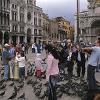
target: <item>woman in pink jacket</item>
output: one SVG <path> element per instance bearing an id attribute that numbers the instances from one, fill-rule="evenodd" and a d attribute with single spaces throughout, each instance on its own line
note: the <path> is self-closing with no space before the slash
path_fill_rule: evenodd
<path id="1" fill-rule="evenodd" d="M 46 75 L 46 79 L 49 83 L 49 96 L 48 100 L 57 100 L 55 86 L 56 86 L 56 82 L 57 82 L 56 78 L 59 73 L 58 62 L 59 64 L 59 57 L 57 52 L 55 48 L 52 47 L 54 46 L 49 45 L 48 44 L 45 48 L 47 55 L 47 66 Z"/>

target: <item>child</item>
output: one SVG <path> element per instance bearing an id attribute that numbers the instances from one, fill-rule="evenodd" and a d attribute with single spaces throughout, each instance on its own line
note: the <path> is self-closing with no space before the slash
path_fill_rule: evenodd
<path id="1" fill-rule="evenodd" d="M 35 71 L 35 76 L 40 77 L 42 73 L 43 69 L 42 62 L 43 64 L 43 61 L 41 57 L 41 54 L 37 53 L 35 60 L 35 68 L 36 66 Z"/>
<path id="2" fill-rule="evenodd" d="M 20 80 L 23 80 L 25 77 L 25 62 L 26 62 L 24 53 L 23 52 L 15 58 L 17 59 L 19 66 L 19 74 Z"/>

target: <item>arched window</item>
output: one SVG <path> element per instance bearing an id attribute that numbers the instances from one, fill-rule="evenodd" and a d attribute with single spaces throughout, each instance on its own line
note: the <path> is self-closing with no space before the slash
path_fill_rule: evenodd
<path id="1" fill-rule="evenodd" d="M 30 35 L 31 35 L 31 29 L 29 27 L 27 30 L 27 34 Z"/>
<path id="2" fill-rule="evenodd" d="M 32 20 L 31 19 L 31 13 L 29 12 L 28 11 L 27 16 L 28 21 Z"/>

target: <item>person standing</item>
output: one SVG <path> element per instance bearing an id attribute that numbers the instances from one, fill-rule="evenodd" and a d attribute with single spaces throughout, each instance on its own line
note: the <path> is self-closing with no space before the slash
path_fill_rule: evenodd
<path id="1" fill-rule="evenodd" d="M 10 72 L 10 79 L 13 79 L 14 77 L 14 71 L 15 67 L 14 69 L 15 65 L 14 62 L 16 54 L 14 46 L 11 44 L 10 47 L 9 51 L 11 59 L 9 62 Z"/>
<path id="2" fill-rule="evenodd" d="M 95 72 L 95 70 L 98 65 L 98 61 L 100 57 L 100 41 L 99 38 L 96 42 L 96 46 L 88 48 L 84 48 L 83 51 L 86 52 L 91 53 L 90 58 L 89 56 L 88 62 L 87 75 L 88 82 L 89 90 L 93 90 L 97 88 L 96 85 Z"/>
<path id="3" fill-rule="evenodd" d="M 47 45 L 45 48 L 47 56 L 47 66 L 46 75 L 46 79 L 49 83 L 49 95 L 48 100 L 57 100 L 56 93 L 56 88 L 55 90 L 56 82 L 57 82 L 56 77 L 59 73 L 58 62 L 59 64 L 59 59 L 56 49 L 51 46 L 52 45 Z"/>
<path id="4" fill-rule="evenodd" d="M 83 79 L 85 74 L 85 53 L 84 52 L 82 52 L 80 44 L 78 44 L 76 45 L 76 48 L 77 49 L 76 52 L 73 52 L 72 56 L 75 56 L 71 58 L 74 58 L 77 64 L 77 77 L 80 77 L 81 76 Z M 82 73 L 81 73 L 82 72 Z M 81 74 L 81 75 L 80 75 Z"/>
<path id="5" fill-rule="evenodd" d="M 32 45 L 32 53 L 35 53 L 37 51 L 35 50 L 36 46 L 34 42 Z"/>
<path id="6" fill-rule="evenodd" d="M 28 54 L 28 51 L 29 47 L 27 43 L 25 45 L 25 54 Z"/>
<path id="7" fill-rule="evenodd" d="M 9 77 L 8 78 L 9 74 L 9 62 L 11 58 L 10 56 L 9 49 L 10 45 L 6 43 L 4 46 L 4 48 L 2 52 L 2 63 L 4 67 L 4 80 L 7 81 Z"/>
<path id="8" fill-rule="evenodd" d="M 19 71 L 19 75 L 20 81 L 24 80 L 25 76 L 25 62 L 26 62 L 24 53 L 22 52 L 20 55 L 16 56 L 16 60 L 18 61 Z"/>

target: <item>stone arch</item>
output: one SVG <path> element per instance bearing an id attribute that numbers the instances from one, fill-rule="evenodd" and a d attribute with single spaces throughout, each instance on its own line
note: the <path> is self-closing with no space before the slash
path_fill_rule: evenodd
<path id="1" fill-rule="evenodd" d="M 28 11 L 27 16 L 28 21 L 30 21 L 32 17 L 31 12 L 29 12 Z"/>
<path id="2" fill-rule="evenodd" d="M 28 28 L 27 30 L 27 34 L 30 35 L 31 35 L 32 31 L 31 33 L 31 28 Z"/>
<path id="3" fill-rule="evenodd" d="M 8 43 L 9 41 L 9 32 L 5 32 L 4 35 L 4 43 Z"/>
<path id="4" fill-rule="evenodd" d="M 27 31 L 27 43 L 31 43 L 31 36 L 32 32 L 31 28 L 28 28 Z"/>
<path id="5" fill-rule="evenodd" d="M 92 22 L 91 27 L 96 28 L 96 27 L 100 27 L 100 20 L 96 20 Z"/>
<path id="6" fill-rule="evenodd" d="M 3 34 L 1 30 L 0 33 L 0 44 L 2 44 Z"/>

